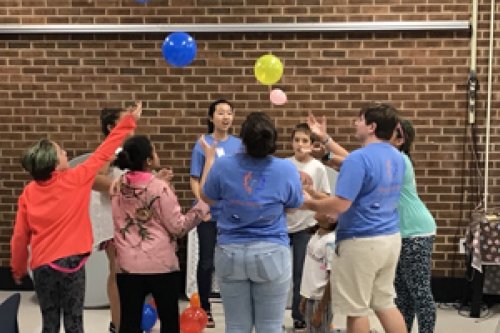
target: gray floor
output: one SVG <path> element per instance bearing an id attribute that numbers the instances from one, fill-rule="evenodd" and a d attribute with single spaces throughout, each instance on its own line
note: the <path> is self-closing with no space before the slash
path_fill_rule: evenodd
<path id="1" fill-rule="evenodd" d="M 490 310 L 488 317 L 480 319 L 473 319 L 465 317 L 459 315 L 455 309 L 438 309 L 438 316 L 436 333 L 495 333 L 495 329 L 500 320 L 500 306 L 497 306 Z M 33 292 L 22 292 L 22 298 L 19 313 L 20 333 L 40 333 L 41 329 L 41 319 L 38 306 L 33 299 Z M 87 333 L 106 333 L 109 323 L 109 311 L 105 309 L 97 310 L 85 310 L 84 318 L 85 322 L 85 329 Z M 214 304 L 213 311 L 216 323 L 216 328 L 212 329 L 206 329 L 204 333 L 220 333 L 224 332 L 224 318 L 221 304 Z M 339 315 L 334 318 L 334 327 L 340 331 L 332 331 L 335 332 L 342 332 L 341 328 L 345 328 L 345 317 Z M 289 310 L 285 315 L 284 322 L 287 332 L 293 332 Z M 372 328 L 379 333 L 383 332 L 378 322 L 375 317 L 371 317 Z M 0 303 L 13 292 L 2 292 L 0 294 Z M 158 324 L 151 332 L 159 332 Z M 183 301 L 180 308 L 184 308 L 187 304 Z M 417 332 L 416 327 L 412 332 Z"/>

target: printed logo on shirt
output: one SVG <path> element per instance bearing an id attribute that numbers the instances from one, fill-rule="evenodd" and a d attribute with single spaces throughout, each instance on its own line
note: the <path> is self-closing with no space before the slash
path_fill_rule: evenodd
<path id="1" fill-rule="evenodd" d="M 225 155 L 225 153 L 224 148 L 221 147 L 217 147 L 216 150 L 217 157 L 221 157 Z"/>
<path id="2" fill-rule="evenodd" d="M 266 181 L 265 177 L 263 175 L 257 176 L 256 176 L 250 171 L 244 175 L 243 180 L 243 187 L 248 194 L 250 195 L 255 194 L 265 189 Z"/>

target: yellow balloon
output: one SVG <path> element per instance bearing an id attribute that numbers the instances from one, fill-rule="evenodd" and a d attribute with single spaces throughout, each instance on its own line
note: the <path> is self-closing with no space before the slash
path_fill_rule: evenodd
<path id="1" fill-rule="evenodd" d="M 283 65 L 279 58 L 273 55 L 267 54 L 269 55 L 264 55 L 258 58 L 255 64 L 254 69 L 254 74 L 257 80 L 261 83 L 266 85 L 270 85 L 274 84 L 280 80 L 282 76 L 283 72 Z"/>

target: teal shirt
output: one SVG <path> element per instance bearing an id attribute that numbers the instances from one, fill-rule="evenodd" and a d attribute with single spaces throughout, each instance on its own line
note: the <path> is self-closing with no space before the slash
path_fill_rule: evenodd
<path id="1" fill-rule="evenodd" d="M 434 219 L 430 212 L 419 197 L 417 192 L 415 178 L 414 169 L 411 161 L 406 154 L 402 154 L 405 162 L 405 169 L 403 185 L 401 189 L 401 193 L 398 211 L 400 216 L 400 230 L 402 238 L 406 238 L 420 236 L 427 236 L 436 232 L 436 224 Z"/>

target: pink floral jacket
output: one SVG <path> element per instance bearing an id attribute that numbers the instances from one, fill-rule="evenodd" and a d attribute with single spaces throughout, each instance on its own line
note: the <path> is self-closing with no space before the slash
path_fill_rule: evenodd
<path id="1" fill-rule="evenodd" d="M 198 225 L 203 217 L 209 212 L 209 206 L 201 200 L 183 216 L 176 196 L 171 187 L 165 182 L 146 172 L 129 172 L 123 176 L 120 192 L 112 197 L 112 210 L 114 225 L 114 240 L 117 251 L 117 264 L 119 271 L 133 273 L 165 273 L 179 270 L 179 262 L 176 254 L 177 248 L 177 238 L 184 236 L 188 231 Z"/>

